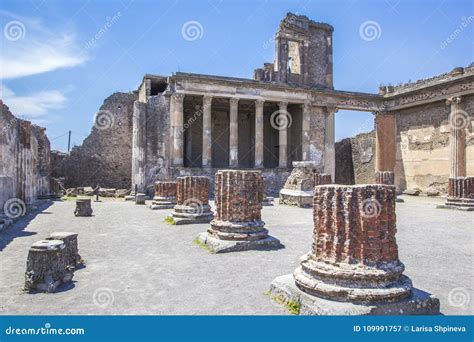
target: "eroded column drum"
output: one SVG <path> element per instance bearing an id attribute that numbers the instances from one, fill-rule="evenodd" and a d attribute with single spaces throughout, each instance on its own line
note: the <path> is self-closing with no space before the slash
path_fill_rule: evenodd
<path id="1" fill-rule="evenodd" d="M 302 258 L 301 265 L 294 271 L 294 280 L 299 288 L 308 294 L 339 301 L 364 302 L 396 301 L 409 296 L 412 288 L 411 280 L 402 274 L 405 266 L 398 260 L 398 250 L 395 236 L 396 228 L 395 200 L 396 196 L 395 187 L 387 185 L 363 185 L 357 186 L 331 185 L 315 186 L 313 219 L 314 225 L 312 251 Z"/>
<path id="2" fill-rule="evenodd" d="M 330 184 L 332 183 L 332 179 L 330 174 L 320 173 L 315 173 L 314 178 L 314 184 L 315 186 L 320 185 Z"/>
<path id="3" fill-rule="evenodd" d="M 211 221 L 213 217 L 209 203 L 210 185 L 210 181 L 208 177 L 202 176 L 186 176 L 177 178 L 177 188 L 176 199 L 177 203 L 174 207 L 174 210 L 172 216 L 176 224 L 183 223 L 207 223 Z"/>
<path id="4" fill-rule="evenodd" d="M 378 184 L 394 185 L 394 172 L 390 171 L 376 171 L 375 174 L 375 183 Z"/>
<path id="5" fill-rule="evenodd" d="M 224 240 L 257 240 L 267 238 L 268 232 L 264 227 L 265 223 L 261 219 L 261 212 L 264 193 L 264 182 L 261 172 L 257 171 L 245 171 L 221 170 L 216 173 L 215 178 L 215 217 L 211 222 L 211 226 L 208 230 L 209 235 L 216 238 Z"/>
<path id="6" fill-rule="evenodd" d="M 154 183 L 155 194 L 151 205 L 150 206 L 151 209 L 168 209 L 173 208 L 176 203 L 177 183 L 172 181 L 158 181 Z"/>

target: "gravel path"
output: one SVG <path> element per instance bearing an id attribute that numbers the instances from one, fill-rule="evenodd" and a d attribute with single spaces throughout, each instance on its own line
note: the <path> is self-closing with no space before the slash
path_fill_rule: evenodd
<path id="1" fill-rule="evenodd" d="M 144 206 L 137 206 L 130 202 L 115 201 L 93 202 L 94 216 L 89 218 L 74 218 L 74 201 L 46 203 L 39 214 L 26 217 L 0 234 L 0 314 L 172 314 L 249 314 L 253 315 L 276 314 L 288 314 L 285 309 L 275 304 L 264 294 L 275 277 L 292 272 L 297 265 L 299 257 L 309 251 L 312 240 L 312 210 L 278 205 L 263 208 L 263 218 L 271 235 L 281 240 L 286 248 L 275 251 L 251 251 L 214 255 L 196 245 L 193 241 L 197 234 L 206 230 L 207 224 L 171 226 L 163 222 L 170 210 L 153 211 Z M 397 204 L 398 226 L 398 241 L 401 260 L 406 264 L 406 274 L 412 278 L 415 286 L 438 296 L 441 301 L 442 312 L 446 314 L 473 314 L 474 248 L 473 213 L 434 209 L 439 199 L 405 197 L 406 203 Z M 79 233 L 79 248 L 81 256 L 87 260 L 86 267 L 76 271 L 73 285 L 55 294 L 27 294 L 21 292 L 29 246 L 34 242 L 44 238 L 52 231 L 71 231 Z M 470 296 L 470 302 L 462 306 L 456 306 L 465 294 Z M 451 305 L 447 297 L 452 290 L 451 297 Z"/>

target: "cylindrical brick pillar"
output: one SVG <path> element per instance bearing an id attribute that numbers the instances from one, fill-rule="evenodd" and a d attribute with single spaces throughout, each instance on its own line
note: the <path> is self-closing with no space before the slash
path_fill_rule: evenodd
<path id="1" fill-rule="evenodd" d="M 264 228 L 265 223 L 261 219 L 261 213 L 264 194 L 264 180 L 260 171 L 234 170 L 219 170 L 215 175 L 215 217 L 211 222 L 210 226 L 206 232 L 200 234 L 197 238 L 200 244 L 205 244 L 211 250 L 217 253 L 241 251 L 253 249 L 275 249 L 281 247 L 280 241 L 268 235 L 268 230 Z"/>
<path id="2" fill-rule="evenodd" d="M 395 237 L 396 229 L 395 200 L 396 196 L 395 187 L 387 185 L 357 185 L 353 186 L 337 185 L 325 185 L 315 187 L 314 202 L 314 228 L 312 249 L 294 272 L 295 283 L 301 290 L 316 296 L 342 301 L 364 302 L 393 301 L 410 296 L 412 285 L 410 279 L 403 275 L 404 265 L 398 260 L 398 250 Z"/>
<path id="3" fill-rule="evenodd" d="M 474 177 L 460 177 L 456 178 L 450 178 L 449 181 L 448 193 L 448 197 L 452 198 L 465 199 L 470 199 L 474 200 Z"/>
<path id="4" fill-rule="evenodd" d="M 394 172 L 392 171 L 376 171 L 375 174 L 375 184 L 379 184 L 394 185 Z"/>
<path id="5" fill-rule="evenodd" d="M 330 174 L 320 173 L 315 173 L 314 176 L 314 184 L 315 186 L 322 185 L 331 184 L 332 182 L 331 176 Z"/>
<path id="6" fill-rule="evenodd" d="M 27 265 L 25 276 L 25 290 L 37 290 L 47 292 L 53 292 L 62 284 L 71 280 L 73 276 L 73 272 L 67 268 L 68 267 L 64 253 L 65 246 L 63 241 L 57 240 L 42 240 L 35 243 L 31 246 L 28 254 Z"/>
<path id="7" fill-rule="evenodd" d="M 264 223 L 261 219 L 261 212 L 264 193 L 264 182 L 261 172 L 257 171 L 249 171 L 219 170 L 215 175 L 215 216 L 208 231 L 209 235 L 216 238 L 224 240 L 256 240 L 266 238 L 269 232 L 264 228 Z"/>
<path id="8" fill-rule="evenodd" d="M 177 203 L 174 207 L 174 212 L 171 214 L 175 224 L 202 223 L 207 223 L 212 220 L 213 214 L 210 209 L 209 203 L 210 185 L 210 181 L 208 177 L 202 176 L 186 176 L 177 178 Z"/>
<path id="9" fill-rule="evenodd" d="M 151 209 L 169 209 L 173 208 L 176 203 L 177 183 L 172 181 L 158 181 L 154 183 L 155 194 L 152 202 L 150 206 Z"/>

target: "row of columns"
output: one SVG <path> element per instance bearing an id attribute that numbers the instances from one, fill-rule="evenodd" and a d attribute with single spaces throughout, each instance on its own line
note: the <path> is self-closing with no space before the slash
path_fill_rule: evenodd
<path id="1" fill-rule="evenodd" d="M 183 137 L 184 107 L 183 103 L 184 99 L 184 93 L 174 93 L 171 97 L 171 102 L 170 106 L 171 118 L 172 162 L 174 166 L 183 166 L 184 141 Z M 211 116 L 212 96 L 205 95 L 203 98 L 203 108 L 202 113 L 203 117 L 202 164 L 203 167 L 211 167 L 212 163 Z M 238 167 L 238 108 L 239 98 L 230 98 L 229 153 L 229 167 Z M 264 145 L 263 136 L 264 125 L 263 112 L 264 100 L 258 99 L 255 102 L 255 168 L 263 168 L 264 156 Z M 309 160 L 309 141 L 310 131 L 309 127 L 310 115 L 309 102 L 303 105 L 303 130 L 302 144 L 303 160 Z M 287 125 L 281 125 L 279 129 L 279 167 L 284 168 L 288 167 L 287 163 L 288 149 L 288 138 Z M 288 102 L 279 102 L 279 115 L 289 115 L 287 110 L 288 106 Z M 274 121 L 278 121 L 277 117 Z"/>

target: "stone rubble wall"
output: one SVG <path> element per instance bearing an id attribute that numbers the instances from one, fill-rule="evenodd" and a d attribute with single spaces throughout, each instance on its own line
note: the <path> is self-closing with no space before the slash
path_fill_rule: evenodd
<path id="1" fill-rule="evenodd" d="M 38 196 L 50 194 L 50 167 L 51 157 L 50 142 L 45 133 L 45 129 L 33 124 L 29 121 L 16 118 L 2 101 L 0 101 L 0 212 L 3 210 L 5 202 L 10 199 L 15 198 L 19 199 L 28 204 L 35 202 Z"/>
<path id="2" fill-rule="evenodd" d="M 139 95 L 135 92 L 125 93 L 117 92 L 105 99 L 98 112 L 105 118 L 113 118 L 102 126 L 96 124 L 81 146 L 73 147 L 69 155 L 62 158 L 54 158 L 58 163 L 52 164 L 54 177 L 65 177 L 65 187 L 94 186 L 98 184 L 102 187 L 131 189 L 132 131 L 132 122 L 133 104 Z"/>

